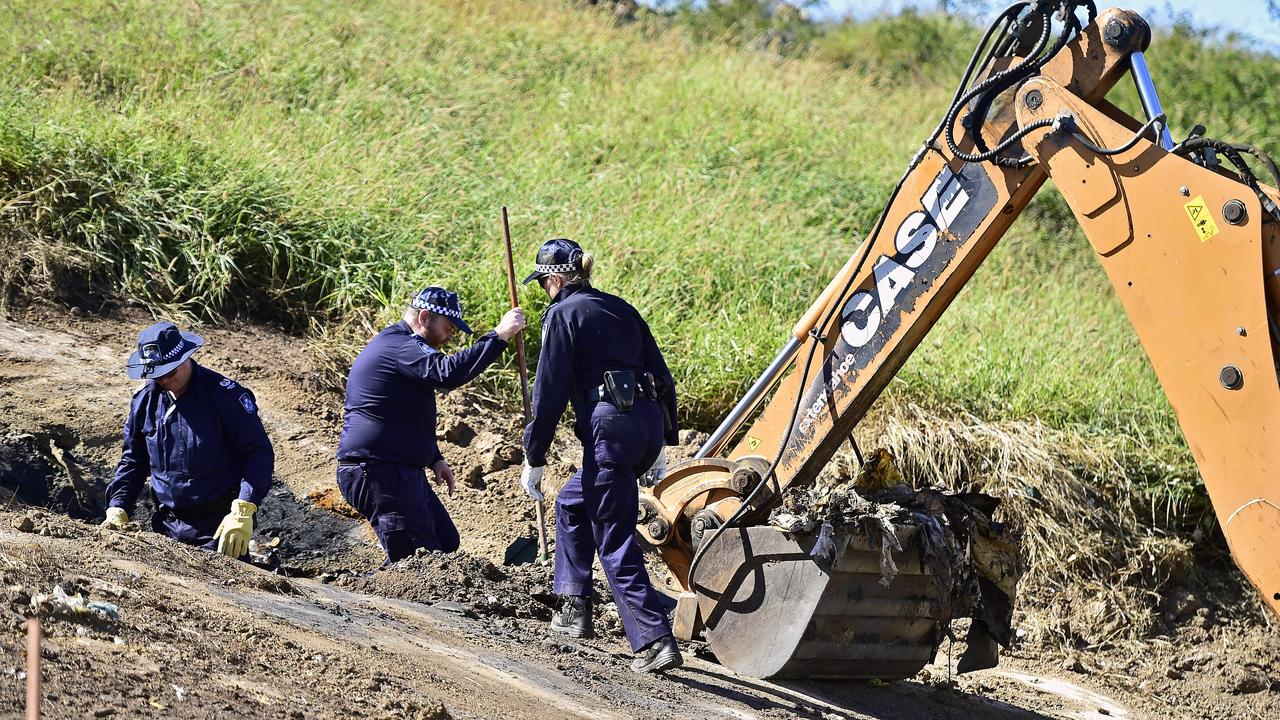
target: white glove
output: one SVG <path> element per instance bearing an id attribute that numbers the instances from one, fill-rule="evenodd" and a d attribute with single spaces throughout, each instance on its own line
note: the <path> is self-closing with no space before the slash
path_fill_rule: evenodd
<path id="1" fill-rule="evenodd" d="M 524 490 L 533 500 L 538 501 L 543 500 L 543 494 L 540 489 L 541 481 L 545 470 L 545 466 L 535 467 L 531 467 L 526 463 L 523 468 L 520 481 Z"/>
<path id="2" fill-rule="evenodd" d="M 660 483 L 665 477 L 667 472 L 667 467 L 666 448 L 662 447 L 650 469 L 643 474 L 639 480 L 640 485 L 644 487 L 653 487 Z"/>

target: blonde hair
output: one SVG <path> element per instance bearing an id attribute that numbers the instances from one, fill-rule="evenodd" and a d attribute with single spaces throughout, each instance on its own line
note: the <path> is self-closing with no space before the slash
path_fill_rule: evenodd
<path id="1" fill-rule="evenodd" d="M 591 287 L 590 278 L 594 263 L 594 257 L 584 251 L 581 256 L 580 261 L 581 270 L 574 271 L 566 273 L 552 273 L 551 276 L 560 277 L 566 286 L 573 285 L 580 285 L 584 287 Z"/>

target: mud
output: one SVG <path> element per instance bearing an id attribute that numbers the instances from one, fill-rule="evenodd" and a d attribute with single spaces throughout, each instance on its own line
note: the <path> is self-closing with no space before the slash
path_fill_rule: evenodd
<path id="1" fill-rule="evenodd" d="M 728 674 L 698 643 L 685 646 L 688 665 L 664 678 L 634 676 L 608 591 L 597 582 L 596 639 L 575 643 L 549 634 L 545 623 L 554 605 L 546 566 L 501 566 L 507 544 L 535 532 L 533 507 L 519 490 L 518 418 L 481 393 L 452 393 L 443 400 L 442 448 L 461 482 L 453 497 L 441 496 L 463 535 L 462 552 L 449 556 L 427 553 L 378 571 L 382 556 L 368 527 L 335 493 L 332 474 L 342 398 L 319 388 L 300 341 L 259 327 L 202 328 L 209 343 L 197 358 L 254 389 L 277 452 L 276 484 L 261 508 L 256 540 L 274 573 L 178 545 L 142 529 L 121 533 L 99 530 L 103 487 L 118 457 L 119 434 L 132 385 L 119 370 L 137 329 L 152 320 L 139 314 L 83 318 L 38 309 L 0 328 L 0 632 L 0 717 L 22 706 L 24 619 L 32 597 L 62 590 L 119 607 L 118 617 L 108 622 L 52 616 L 45 647 L 46 717 L 514 718 L 535 717 L 809 718 L 1280 717 L 1280 634 L 1255 615 L 1204 596 L 1170 598 L 1167 613 L 1143 643 L 1084 642 L 1078 629 L 1050 627 L 1046 636 L 1072 632 L 1071 655 L 1052 653 L 1053 644 L 1016 644 L 997 669 L 949 679 L 947 649 L 918 678 L 896 683 L 768 683 Z M 1088 591 L 1075 598 L 1035 598 L 1016 619 L 1015 627 L 1041 611 L 1069 619 L 1087 607 Z M 548 485 L 569 476 L 577 446 L 562 444 L 553 449 Z M 689 434 L 674 456 L 691 453 L 701 439 Z M 134 517 L 146 529 L 146 509 L 141 502 Z"/>

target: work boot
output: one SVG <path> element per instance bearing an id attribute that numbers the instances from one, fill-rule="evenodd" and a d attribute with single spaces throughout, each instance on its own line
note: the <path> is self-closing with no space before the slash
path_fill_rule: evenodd
<path id="1" fill-rule="evenodd" d="M 560 610 L 553 615 L 550 626 L 553 631 L 571 636 L 575 638 L 594 638 L 590 596 L 564 596 L 564 600 Z"/>
<path id="2" fill-rule="evenodd" d="M 683 665 L 683 658 L 672 635 L 667 635 L 652 642 L 642 649 L 642 655 L 634 660 L 631 665 L 632 670 L 639 673 L 661 673 Z"/>

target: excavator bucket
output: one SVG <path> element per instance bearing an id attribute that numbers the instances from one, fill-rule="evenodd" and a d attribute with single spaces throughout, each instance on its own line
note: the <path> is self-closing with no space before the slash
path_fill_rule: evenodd
<path id="1" fill-rule="evenodd" d="M 902 527 L 896 532 L 904 551 L 893 555 L 900 573 L 886 587 L 881 581 L 880 551 L 859 534 L 836 531 L 834 561 L 810 557 L 816 536 L 791 535 L 769 525 L 727 529 L 703 554 L 693 583 L 707 639 L 719 662 L 738 673 L 759 678 L 862 678 L 899 679 L 913 676 L 935 656 L 940 637 L 933 579 L 915 547 L 915 527 Z"/>

